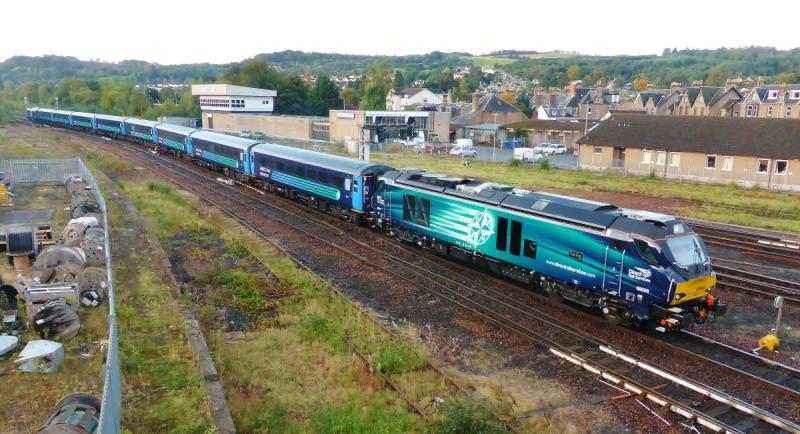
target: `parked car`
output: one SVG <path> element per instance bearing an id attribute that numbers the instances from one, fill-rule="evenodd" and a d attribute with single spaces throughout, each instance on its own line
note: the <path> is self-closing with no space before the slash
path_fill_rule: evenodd
<path id="1" fill-rule="evenodd" d="M 565 145 L 563 144 L 550 144 L 544 151 L 545 154 L 552 155 L 556 155 L 565 154 L 567 153 L 567 149 Z"/>
<path id="2" fill-rule="evenodd" d="M 454 156 L 463 157 L 477 157 L 477 151 L 471 146 L 460 145 L 456 144 L 450 151 L 450 155 Z"/>
<path id="3" fill-rule="evenodd" d="M 248 138 L 248 139 L 253 137 L 253 135 L 252 131 L 248 130 L 242 130 L 240 134 L 239 133 L 239 137 L 244 138 Z"/>
<path id="4" fill-rule="evenodd" d="M 266 138 L 265 134 L 264 134 L 261 132 L 255 132 L 253 135 L 253 139 L 258 140 L 265 140 Z"/>
<path id="5" fill-rule="evenodd" d="M 541 143 L 539 144 L 533 148 L 534 152 L 534 153 L 538 153 L 541 154 L 546 152 L 544 152 L 550 145 L 550 143 Z"/>
<path id="6" fill-rule="evenodd" d="M 512 159 L 516 160 L 520 160 L 524 162 L 534 163 L 537 162 L 543 158 L 543 153 L 536 153 L 533 148 L 515 148 L 512 155 Z"/>

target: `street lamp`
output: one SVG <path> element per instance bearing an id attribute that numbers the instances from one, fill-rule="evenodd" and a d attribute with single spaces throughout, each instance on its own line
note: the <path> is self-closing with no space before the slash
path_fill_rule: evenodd
<path id="1" fill-rule="evenodd" d="M 58 111 L 59 107 L 59 98 L 57 97 L 55 97 L 55 102 L 56 108 Z"/>
<path id="2" fill-rule="evenodd" d="M 493 146 L 492 161 L 495 161 L 496 150 L 497 134 L 499 130 L 498 126 L 497 125 L 497 117 L 499 113 L 495 112 L 493 113 L 494 119 L 494 124 L 495 128 L 493 138 L 494 138 L 493 142 Z"/>

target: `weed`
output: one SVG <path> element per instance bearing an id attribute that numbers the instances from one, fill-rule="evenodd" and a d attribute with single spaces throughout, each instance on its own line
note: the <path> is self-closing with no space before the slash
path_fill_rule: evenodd
<path id="1" fill-rule="evenodd" d="M 478 434 L 505 433 L 507 432 L 495 417 L 495 410 L 484 400 L 477 400 L 468 398 L 460 402 L 442 404 L 442 418 L 434 423 L 433 429 L 430 431 L 434 434 Z"/>
<path id="2" fill-rule="evenodd" d="M 508 164 L 511 168 L 515 168 L 515 169 L 523 166 L 524 164 L 521 160 L 515 159 L 511 159 Z"/>
<path id="3" fill-rule="evenodd" d="M 650 170 L 649 174 L 647 175 L 647 179 L 651 181 L 653 181 L 657 180 L 657 176 L 655 170 Z"/>
<path id="4" fill-rule="evenodd" d="M 545 159 L 541 159 L 538 164 L 538 169 L 543 171 L 547 171 L 551 169 L 551 165 L 550 161 Z"/>
<path id="5" fill-rule="evenodd" d="M 426 364 L 426 357 L 413 351 L 406 347 L 393 342 L 381 349 L 375 357 L 373 363 L 377 370 L 385 375 L 389 375 L 411 371 L 421 368 Z"/>
<path id="6" fill-rule="evenodd" d="M 311 415 L 310 424 L 314 432 L 322 434 L 338 434 L 405 433 L 410 431 L 411 425 L 411 420 L 407 415 L 396 409 L 384 408 L 376 405 L 366 406 L 361 403 L 356 402 L 338 406 L 327 404 Z"/>

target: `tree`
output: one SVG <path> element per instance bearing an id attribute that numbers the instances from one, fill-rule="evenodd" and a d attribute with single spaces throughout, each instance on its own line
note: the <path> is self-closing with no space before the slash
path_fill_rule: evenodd
<path id="1" fill-rule="evenodd" d="M 239 66 L 235 66 L 225 74 L 225 78 L 233 84 L 243 86 L 267 89 L 276 90 L 281 80 L 281 74 L 263 60 L 257 59 L 250 59 L 245 61 Z"/>
<path id="2" fill-rule="evenodd" d="M 722 66 L 718 65 L 710 70 L 708 75 L 705 80 L 704 84 L 710 86 L 723 86 L 728 78 L 728 72 Z"/>
<path id="3" fill-rule="evenodd" d="M 504 101 L 508 103 L 513 105 L 515 101 L 514 95 L 508 92 L 502 92 L 499 94 L 499 98 Z"/>
<path id="4" fill-rule="evenodd" d="M 312 108 L 313 113 L 319 115 L 327 115 L 329 110 L 341 107 L 342 103 L 338 89 L 328 76 L 324 75 L 319 75 L 314 87 L 311 92 Z"/>
<path id="5" fill-rule="evenodd" d="M 364 109 L 369 110 L 383 110 L 386 106 L 386 97 L 390 87 L 392 71 L 385 62 L 377 62 L 372 64 L 368 67 L 366 81 L 364 85 L 364 98 L 362 104 Z"/>
<path id="6" fill-rule="evenodd" d="M 567 72 L 567 77 L 569 81 L 573 81 L 577 79 L 578 78 L 581 71 L 579 66 L 574 64 L 568 67 Z"/>
<path id="7" fill-rule="evenodd" d="M 397 70 L 395 72 L 392 85 L 395 90 L 399 90 L 405 87 L 405 83 L 404 77 L 401 71 Z"/>
<path id="8" fill-rule="evenodd" d="M 355 109 L 359 107 L 360 101 L 360 95 L 354 88 L 348 87 L 342 90 L 340 94 L 342 100 L 344 109 Z"/>
<path id="9" fill-rule="evenodd" d="M 530 103 L 530 97 L 527 93 L 523 93 L 518 96 L 515 100 L 514 105 L 519 109 L 529 118 L 533 115 L 533 109 Z"/>
<path id="10" fill-rule="evenodd" d="M 647 88 L 648 82 L 645 78 L 640 76 L 633 81 L 633 86 L 634 90 L 641 92 Z"/>

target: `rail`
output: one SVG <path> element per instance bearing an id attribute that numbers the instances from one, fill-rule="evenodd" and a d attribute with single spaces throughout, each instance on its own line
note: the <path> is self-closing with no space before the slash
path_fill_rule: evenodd
<path id="1" fill-rule="evenodd" d="M 105 363 L 103 367 L 104 386 L 97 433 L 106 434 L 115 434 L 120 432 L 121 384 L 115 303 L 107 207 L 98 183 L 80 158 L 61 160 L 33 159 L 8 159 L 0 160 L 0 168 L 12 183 L 26 184 L 44 184 L 63 183 L 67 178 L 77 175 L 83 177 L 87 184 L 92 187 L 92 192 L 103 214 L 104 240 L 108 301 L 108 345 Z"/>

